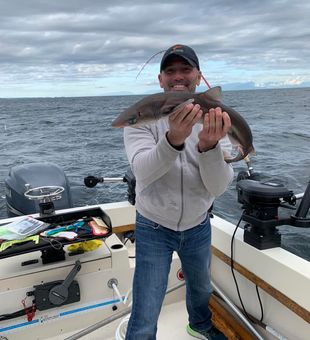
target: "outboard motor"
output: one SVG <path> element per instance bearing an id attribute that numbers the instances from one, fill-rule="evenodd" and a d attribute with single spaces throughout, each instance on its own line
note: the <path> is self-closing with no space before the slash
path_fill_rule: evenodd
<path id="1" fill-rule="evenodd" d="M 25 192 L 30 189 L 50 186 L 57 187 L 63 187 L 64 189 L 54 202 L 55 209 L 64 209 L 72 207 L 72 201 L 69 182 L 66 176 L 61 168 L 55 164 L 51 163 L 34 163 L 30 164 L 24 164 L 15 166 L 11 168 L 8 176 L 5 180 L 5 184 L 6 200 L 8 216 L 11 217 L 36 213 L 40 212 L 39 200 L 31 200 L 25 196 Z"/>

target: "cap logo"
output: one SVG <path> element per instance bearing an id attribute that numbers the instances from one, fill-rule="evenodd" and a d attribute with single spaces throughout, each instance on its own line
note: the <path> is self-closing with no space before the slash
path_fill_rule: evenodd
<path id="1" fill-rule="evenodd" d="M 173 46 L 172 50 L 175 51 L 177 49 L 179 49 L 183 47 L 182 45 L 177 45 Z"/>
<path id="2" fill-rule="evenodd" d="M 183 47 L 182 45 L 176 45 L 174 46 L 173 46 L 171 51 L 170 54 L 171 54 L 178 52 L 182 52 L 180 53 L 184 52 Z"/>

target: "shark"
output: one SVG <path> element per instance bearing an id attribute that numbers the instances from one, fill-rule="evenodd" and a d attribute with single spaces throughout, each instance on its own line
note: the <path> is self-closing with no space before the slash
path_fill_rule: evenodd
<path id="1" fill-rule="evenodd" d="M 166 92 L 158 93 L 147 96 L 130 106 L 116 117 L 112 123 L 112 127 L 121 128 L 128 126 L 137 127 L 143 125 L 152 123 L 173 113 L 181 110 L 189 103 L 199 104 L 204 113 L 208 112 L 211 108 L 221 107 L 222 110 L 227 112 L 231 120 L 231 127 L 227 134 L 232 144 L 238 150 L 237 154 L 232 157 L 225 156 L 225 162 L 230 163 L 239 161 L 251 154 L 256 154 L 253 144 L 253 137 L 250 127 L 242 115 L 232 108 L 224 104 L 222 100 L 222 90 L 220 86 L 217 86 L 200 93 L 180 92 Z"/>

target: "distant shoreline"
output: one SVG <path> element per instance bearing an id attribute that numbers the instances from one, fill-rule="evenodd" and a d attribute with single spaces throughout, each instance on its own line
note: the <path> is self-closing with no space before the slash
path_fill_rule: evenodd
<path id="1" fill-rule="evenodd" d="M 0 100 L 23 99 L 42 99 L 65 98 L 82 98 L 113 97 L 134 96 L 138 97 L 145 96 L 160 92 L 159 89 L 158 91 L 154 91 L 142 94 L 136 94 L 128 92 L 113 93 L 109 93 L 101 95 L 77 96 L 59 96 L 37 97 L 0 97 Z M 229 92 L 250 91 L 273 90 L 289 90 L 310 89 L 310 86 L 302 86 L 280 87 L 276 88 L 272 87 L 268 87 L 244 88 L 238 88 L 232 89 L 228 88 L 227 89 L 225 85 L 222 88 L 223 92 Z M 198 92 L 202 92 L 207 90 L 206 86 L 203 88 L 198 88 Z"/>

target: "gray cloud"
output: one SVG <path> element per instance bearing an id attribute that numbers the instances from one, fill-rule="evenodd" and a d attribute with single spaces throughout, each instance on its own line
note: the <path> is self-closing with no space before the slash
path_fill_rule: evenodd
<path id="1" fill-rule="evenodd" d="M 222 60 L 232 67 L 248 70 L 287 70 L 291 72 L 304 69 L 309 78 L 310 46 L 310 3 L 303 0 L 219 1 L 153 1 L 149 3 L 135 0 L 133 4 L 125 1 L 79 0 L 54 1 L 36 0 L 19 1 L 15 0 L 8 1 L 2 0 L 0 4 L 0 81 L 16 83 L 42 79 L 47 81 L 83 79 L 98 76 L 107 76 L 116 69 L 120 72 L 124 72 L 130 68 L 139 68 L 149 57 L 175 43 L 184 43 L 193 46 L 204 62 Z M 150 62 L 158 63 L 159 57 Z"/>

